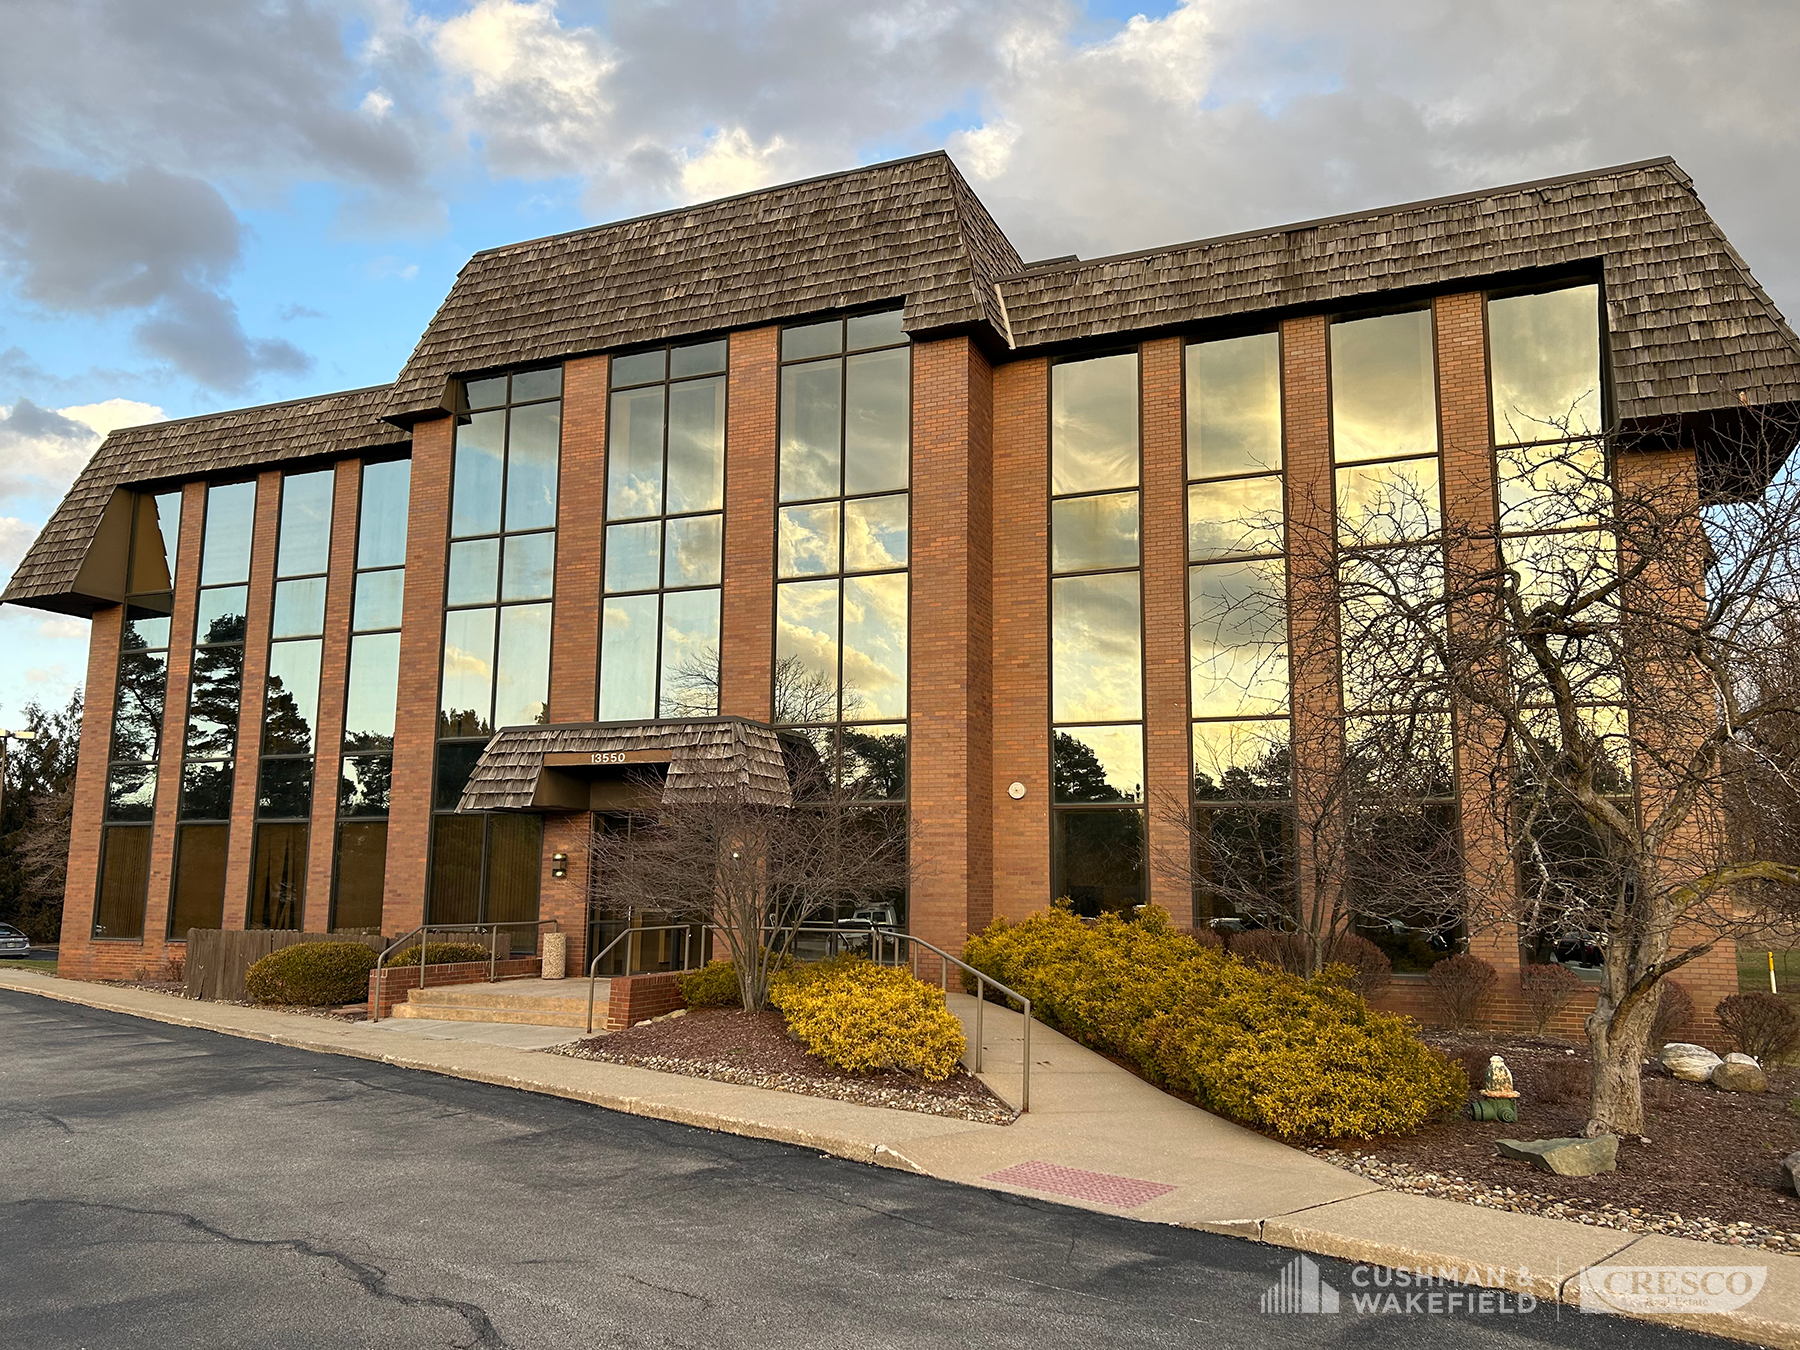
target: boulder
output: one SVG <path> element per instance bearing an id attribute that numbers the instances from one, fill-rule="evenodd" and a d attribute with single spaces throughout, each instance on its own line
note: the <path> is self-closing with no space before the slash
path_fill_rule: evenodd
<path id="1" fill-rule="evenodd" d="M 1734 1053 L 1729 1055 L 1711 1071 L 1710 1080 L 1715 1087 L 1725 1091 L 1759 1094 L 1767 1091 L 1767 1082 L 1763 1071 L 1753 1058 L 1745 1055 Z"/>
<path id="2" fill-rule="evenodd" d="M 1786 1189 L 1791 1193 L 1800 1195 L 1800 1151 L 1787 1155 L 1783 1160 L 1781 1166 Z"/>
<path id="3" fill-rule="evenodd" d="M 1615 1170 L 1619 1140 L 1617 1136 L 1609 1133 L 1590 1138 L 1556 1138 L 1529 1141 L 1497 1140 L 1496 1146 L 1501 1155 L 1513 1159 L 1528 1162 L 1537 1169 L 1563 1176 L 1588 1176 Z"/>
<path id="4" fill-rule="evenodd" d="M 1686 1043 L 1670 1043 L 1663 1046 L 1660 1056 L 1660 1062 L 1665 1071 L 1679 1079 L 1696 1082 L 1707 1082 L 1713 1070 L 1722 1062 L 1719 1056 L 1702 1046 Z"/>

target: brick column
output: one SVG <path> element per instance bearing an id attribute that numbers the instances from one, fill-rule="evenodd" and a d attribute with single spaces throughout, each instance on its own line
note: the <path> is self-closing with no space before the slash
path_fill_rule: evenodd
<path id="1" fill-rule="evenodd" d="M 1050 900 L 1050 794 L 1048 574 L 1048 363 L 1040 358 L 1004 364 L 994 371 L 993 479 L 992 485 L 993 621 L 992 671 L 993 743 L 993 913 L 1016 918 L 1047 906 Z M 1007 792 L 1013 781 L 1024 785 L 1025 795 L 1016 801 Z"/>
<path id="2" fill-rule="evenodd" d="M 401 932 L 422 922 L 429 855 L 435 745 L 438 714 L 449 504 L 453 463 L 453 418 L 438 418 L 414 427 L 398 698 L 382 925 L 391 932 Z"/>
<path id="3" fill-rule="evenodd" d="M 984 926 L 991 913 L 992 779 L 989 647 L 992 620 L 991 549 L 992 371 L 986 359 L 968 337 L 916 344 L 913 350 L 913 466 L 912 473 L 909 802 L 914 838 L 908 925 L 914 934 L 957 953 L 971 929 Z"/>
<path id="4" fill-rule="evenodd" d="M 1191 765 L 1187 596 L 1186 485 L 1182 339 L 1169 338 L 1148 342 L 1141 347 L 1142 531 L 1145 685 L 1145 733 L 1147 757 L 1148 875 L 1150 900 L 1167 910 L 1178 928 L 1192 925 L 1188 811 Z"/>
<path id="5" fill-rule="evenodd" d="M 322 649 L 313 796 L 308 845 L 308 861 L 303 924 L 311 931 L 326 931 L 329 922 L 333 881 L 338 784 L 346 706 L 349 650 L 353 613 L 361 472 L 359 460 L 341 460 L 335 466 L 326 608 Z"/>
<path id="6" fill-rule="evenodd" d="M 570 978 L 586 973 L 588 866 L 588 838 L 591 817 L 587 811 L 568 812 L 558 811 L 544 813 L 540 884 L 539 919 L 556 919 L 567 938 L 567 972 Z M 559 851 L 567 854 L 566 876 L 555 878 L 553 855 Z"/>
<path id="7" fill-rule="evenodd" d="M 60 937 L 59 972 L 72 978 L 90 978 L 95 957 L 92 930 L 97 899 L 108 758 L 117 685 L 117 669 L 125 612 L 123 604 L 99 609 L 92 618 L 78 757 L 71 811 L 71 835 L 64 896 L 64 915 Z"/>
<path id="8" fill-rule="evenodd" d="M 1473 579 L 1495 566 L 1497 516 L 1482 293 L 1471 292 L 1437 298 L 1434 305 L 1447 573 L 1451 593 L 1468 593 Z M 1489 1014 L 1510 1025 L 1530 1026 L 1517 989 L 1520 957 L 1514 911 L 1517 890 L 1495 788 L 1505 785 L 1502 758 L 1504 724 L 1469 707 L 1456 708 L 1456 763 L 1465 881 L 1503 921 L 1470 934 L 1469 951 L 1492 964 L 1501 975 Z M 1478 629 L 1492 617 L 1465 604 L 1451 617 L 1454 625 Z"/>
<path id="9" fill-rule="evenodd" d="M 159 759 L 142 956 L 148 966 L 161 961 L 169 918 L 182 759 L 196 615 L 207 490 L 204 483 L 188 483 L 183 490 L 162 739 Z"/>
<path id="10" fill-rule="evenodd" d="M 1342 761 L 1337 614 L 1335 596 L 1335 503 L 1331 449 L 1327 323 L 1321 315 L 1285 321 L 1281 327 L 1284 453 L 1287 503 L 1290 682 L 1293 716 L 1296 816 L 1296 874 L 1301 904 L 1331 908 L 1335 879 L 1319 875 L 1319 860 L 1331 858 L 1330 840 L 1318 832 L 1331 825 L 1335 783 Z"/>
<path id="11" fill-rule="evenodd" d="M 280 516 L 282 473 L 277 469 L 259 474 L 253 524 L 244 660 L 235 755 L 230 834 L 221 925 L 223 930 L 241 930 L 246 926 L 256 819 L 263 706 L 267 676 Z"/>
<path id="12" fill-rule="evenodd" d="M 772 715 L 775 499 L 778 461 L 778 327 L 771 326 L 731 334 L 729 345 L 720 690 L 720 712 L 766 722 Z"/>
<path id="13" fill-rule="evenodd" d="M 551 663 L 549 720 L 553 722 L 592 722 L 596 712 L 601 576 L 603 556 L 609 358 L 602 356 L 566 361 L 564 368 L 562 437 L 558 497 L 558 528 Z"/>

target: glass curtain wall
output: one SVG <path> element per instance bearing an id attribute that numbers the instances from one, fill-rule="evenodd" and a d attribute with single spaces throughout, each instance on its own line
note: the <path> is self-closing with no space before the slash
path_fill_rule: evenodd
<path id="1" fill-rule="evenodd" d="M 91 935 L 96 938 L 142 938 L 147 895 L 150 851 L 166 689 L 174 581 L 181 512 L 181 492 L 137 495 L 133 504 L 125 605 L 110 744 L 99 884 Z"/>
<path id="2" fill-rule="evenodd" d="M 382 914 L 405 575 L 411 461 L 395 460 L 362 466 L 356 548 L 356 570 L 338 792 L 331 931 L 380 932 Z"/>
<path id="3" fill-rule="evenodd" d="M 184 938 L 189 928 L 219 928 L 222 920 L 245 645 L 247 598 L 257 487 L 255 481 L 209 486 L 206 498 L 198 596 L 177 827 L 174 888 L 167 931 L 171 937 Z"/>
<path id="4" fill-rule="evenodd" d="M 251 890 L 246 927 L 296 930 L 304 926 L 304 903 L 328 566 L 335 471 L 327 469 L 283 476 L 268 671 L 265 691 Z"/>
<path id="5" fill-rule="evenodd" d="M 1286 582 L 1280 335 L 1268 332 L 1189 344 L 1185 349 L 1190 656 L 1195 867 L 1194 922 L 1241 917 L 1265 923 L 1290 909 L 1292 776 Z"/>
<path id="6" fill-rule="evenodd" d="M 1050 486 L 1050 605 L 1052 660 L 1052 884 L 1055 895 L 1069 898 L 1078 914 L 1127 913 L 1145 898 L 1145 768 L 1143 722 L 1139 357 L 1132 352 L 1059 363 L 1051 369 Z"/>
<path id="7" fill-rule="evenodd" d="M 860 797 L 903 802 L 906 794 L 909 673 L 909 596 L 911 352 L 899 309 L 786 328 L 781 336 L 780 450 L 775 643 L 772 701 L 776 723 L 795 728 L 819 759 L 821 772 Z"/>
<path id="8" fill-rule="evenodd" d="M 1456 812 L 1452 718 L 1442 691 L 1438 646 L 1446 619 L 1433 317 L 1429 308 L 1333 322 L 1330 329 L 1333 446 L 1339 552 L 1341 683 L 1344 705 L 1350 810 L 1347 886 L 1365 933 L 1385 949 L 1399 971 L 1422 969 L 1458 944 L 1458 918 L 1445 901 L 1461 868 Z"/>
<path id="9" fill-rule="evenodd" d="M 1490 296 L 1487 302 L 1490 374 L 1502 561 L 1517 572 L 1524 606 L 1566 599 L 1609 581 L 1617 573 L 1618 541 L 1607 525 L 1613 504 L 1604 435 L 1599 286 L 1589 283 L 1526 294 Z M 1601 619 L 1587 636 L 1559 639 L 1561 664 L 1572 682 L 1583 720 L 1602 750 L 1601 786 L 1627 811 L 1632 810 L 1630 750 L 1616 626 L 1598 609 L 1587 617 Z M 1520 877 L 1527 899 L 1554 912 L 1583 888 L 1583 875 L 1601 869 L 1596 844 L 1572 812 L 1541 827 L 1543 866 Z M 1514 669 L 1523 700 L 1546 725 L 1545 744 L 1556 744 L 1555 715 L 1541 671 L 1521 654 Z M 1584 943 L 1558 940 L 1548 927 L 1527 937 L 1527 958 L 1591 963 L 1598 955 Z"/>
<path id="10" fill-rule="evenodd" d="M 435 924 L 523 920 L 537 915 L 541 819 L 532 815 L 454 815 L 468 775 L 496 728 L 547 721 L 560 445 L 562 369 L 556 366 L 467 382 L 467 413 L 457 428 L 454 459 L 431 871 L 426 915 Z"/>
<path id="11" fill-rule="evenodd" d="M 598 715 L 603 722 L 716 716 L 719 708 L 719 647 L 723 528 L 727 343 L 723 339 L 632 354 L 612 360 L 607 463 L 606 513 Z"/>

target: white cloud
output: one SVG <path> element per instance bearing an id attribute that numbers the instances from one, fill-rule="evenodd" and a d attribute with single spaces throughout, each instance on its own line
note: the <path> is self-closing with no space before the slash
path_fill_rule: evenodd
<path id="1" fill-rule="evenodd" d="M 718 130 L 709 138 L 701 152 L 690 157 L 685 154 L 681 170 L 682 191 L 692 200 L 705 200 L 747 192 L 780 180 L 782 153 L 788 149 L 787 143 L 779 134 L 759 148 L 743 127 Z"/>
<path id="2" fill-rule="evenodd" d="M 90 625 L 86 622 L 76 618 L 59 616 L 46 619 L 40 622 L 37 627 L 37 632 L 40 637 L 54 640 L 71 639 L 77 640 L 84 639 L 88 636 Z"/>
<path id="3" fill-rule="evenodd" d="M 50 504 L 62 495 L 109 431 L 163 419 L 161 407 L 116 397 L 102 402 L 50 410 L 20 399 L 0 417 L 0 494 L 9 499 L 36 498 Z M 7 517 L 0 521 L 0 561 L 6 561 L 5 548 L 23 522 Z M 11 556 L 7 570 L 18 560 Z"/>
<path id="4" fill-rule="evenodd" d="M 40 527 L 16 517 L 0 517 L 0 571 L 9 576 L 23 556 Z"/>

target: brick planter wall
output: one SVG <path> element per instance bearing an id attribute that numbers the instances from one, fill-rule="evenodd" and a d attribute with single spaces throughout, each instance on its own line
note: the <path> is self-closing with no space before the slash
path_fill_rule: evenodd
<path id="1" fill-rule="evenodd" d="M 379 1017 L 386 1017 L 395 1004 L 406 1001 L 408 993 L 419 986 L 420 966 L 409 965 L 369 972 L 369 1004 L 371 1017 L 376 1017 L 375 1002 L 378 976 L 380 980 L 381 994 Z M 482 962 L 433 964 L 426 967 L 425 988 L 489 982 L 490 963 Z M 496 979 L 536 978 L 540 972 L 540 957 L 532 957 L 498 961 L 493 968 Z"/>
<path id="2" fill-rule="evenodd" d="M 657 972 L 630 976 L 610 978 L 605 1027 L 608 1031 L 623 1030 L 639 1022 L 674 1011 L 685 1006 L 677 981 L 678 975 L 672 972 Z"/>

